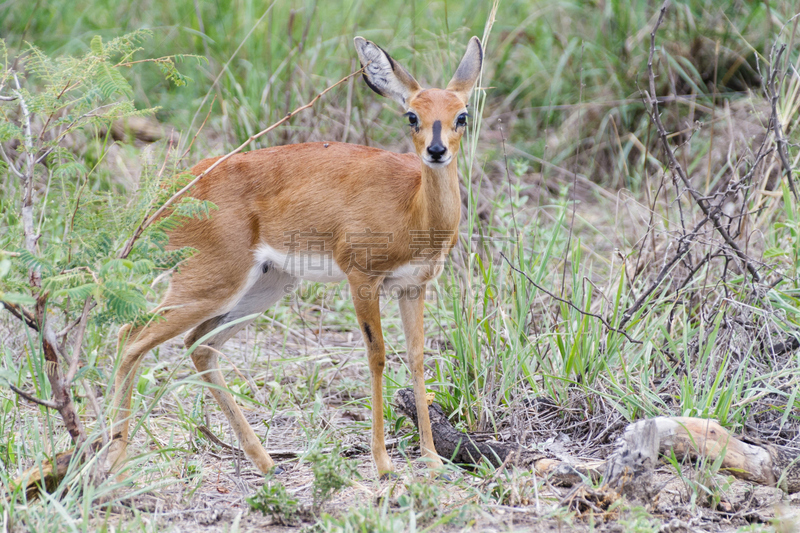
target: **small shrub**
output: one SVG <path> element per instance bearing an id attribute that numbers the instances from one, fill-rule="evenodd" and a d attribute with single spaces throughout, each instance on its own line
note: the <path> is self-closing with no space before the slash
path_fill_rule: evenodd
<path id="1" fill-rule="evenodd" d="M 444 510 L 443 502 L 447 497 L 442 488 L 436 485 L 424 482 L 412 482 L 406 485 L 407 492 L 399 496 L 397 500 L 398 505 L 401 510 L 408 510 L 416 513 L 418 522 L 429 522 L 440 518 L 444 515 L 443 508 Z"/>
<path id="2" fill-rule="evenodd" d="M 350 485 L 352 479 L 359 476 L 355 462 L 343 458 L 340 454 L 340 448 L 338 444 L 331 452 L 325 453 L 316 451 L 309 454 L 307 458 L 311 463 L 314 477 L 313 488 L 313 509 L 315 513 L 338 491 L 344 487 Z"/>
<path id="3" fill-rule="evenodd" d="M 252 497 L 245 499 L 252 510 L 263 512 L 262 514 L 271 516 L 275 520 L 283 525 L 291 525 L 297 517 L 298 511 L 298 501 L 291 496 L 286 489 L 283 484 L 273 479 L 268 479 L 262 487 Z"/>

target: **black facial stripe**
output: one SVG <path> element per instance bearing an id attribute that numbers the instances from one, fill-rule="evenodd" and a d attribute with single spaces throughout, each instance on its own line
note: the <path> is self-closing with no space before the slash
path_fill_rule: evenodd
<path id="1" fill-rule="evenodd" d="M 437 120 L 433 123 L 432 132 L 433 130 L 433 136 L 431 146 L 439 145 L 443 146 L 441 135 L 441 131 L 442 127 L 441 125 L 441 121 Z"/>

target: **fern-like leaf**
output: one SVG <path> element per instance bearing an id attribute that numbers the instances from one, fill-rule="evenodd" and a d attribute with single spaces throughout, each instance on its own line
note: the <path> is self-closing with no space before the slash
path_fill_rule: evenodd
<path id="1" fill-rule="evenodd" d="M 96 291 L 99 286 L 95 283 L 88 283 L 74 287 L 60 290 L 55 293 L 55 297 L 67 297 L 76 300 L 84 300 Z"/>
<path id="2" fill-rule="evenodd" d="M 40 272 L 43 274 L 48 274 L 53 272 L 54 270 L 53 266 L 43 258 L 32 254 L 27 249 L 19 249 L 18 251 L 19 255 L 17 259 L 28 269 Z"/>
<path id="3" fill-rule="evenodd" d="M 147 302 L 143 295 L 140 291 L 136 290 L 130 285 L 119 282 L 108 282 L 103 287 L 102 295 L 105 299 L 106 309 L 113 314 L 118 321 L 125 322 L 132 320 L 138 315 L 146 311 Z"/>

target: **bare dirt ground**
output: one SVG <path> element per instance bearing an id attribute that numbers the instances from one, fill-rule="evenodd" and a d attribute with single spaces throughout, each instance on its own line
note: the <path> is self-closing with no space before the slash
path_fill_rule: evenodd
<path id="1" fill-rule="evenodd" d="M 255 335 L 252 327 L 226 345 L 226 378 L 231 382 L 269 383 L 271 377 L 284 381 L 287 396 L 273 416 L 243 405 L 250 422 L 261 435 L 269 421 L 267 447 L 284 470 L 276 478 L 307 508 L 311 505 L 313 477 L 309 464 L 298 459 L 313 445 L 329 450 L 331 442 L 316 442 L 322 433 L 340 442 L 345 454 L 357 462 L 361 478 L 324 505 L 322 512 L 337 515 L 372 502 L 378 505 L 411 480 L 438 484 L 443 490 L 443 515 L 464 508 L 464 517 L 432 529 L 436 531 L 736 531 L 749 525 L 759 532 L 777 518 L 783 526 L 776 531 L 794 531 L 794 523 L 800 520 L 800 498 L 786 496 L 779 490 L 721 478 L 721 502 L 715 510 L 692 498 L 693 490 L 668 466 L 661 466 L 655 478 L 662 487 L 653 502 L 627 502 L 607 513 L 577 515 L 558 505 L 567 489 L 545 483 L 534 497 L 522 505 L 508 506 L 478 496 L 486 482 L 465 471 L 452 473 L 449 480 L 428 480 L 413 438 L 415 432 L 408 422 L 396 436 L 389 430 L 387 437 L 398 477 L 391 480 L 377 481 L 369 450 L 369 411 L 359 397 L 367 397 L 368 382 L 358 334 L 338 333 L 313 338 L 326 346 L 351 347 L 351 358 L 333 357 L 318 345 L 306 352 L 302 343 L 289 341 L 275 332 Z M 138 431 L 131 446 L 130 455 L 162 450 L 162 456 L 152 455 L 141 471 L 150 473 L 131 480 L 131 486 L 118 492 L 121 500 L 111 506 L 102 521 L 120 528 L 135 516 L 159 531 L 230 531 L 238 525 L 240 531 L 295 531 L 314 522 L 309 514 L 289 528 L 250 508 L 245 500 L 263 484 L 263 477 L 239 451 L 229 426 L 208 393 L 197 386 L 189 386 L 162 398 L 147 421 L 145 430 Z M 529 444 L 561 456 L 603 456 L 609 445 L 587 450 L 583 443 L 571 441 L 568 431 L 555 431 L 548 439 Z M 308 371 L 318 372 L 329 385 L 320 391 L 321 404 L 292 406 L 291 382 L 307 378 Z M 257 344 L 265 351 L 276 344 L 302 355 L 299 361 L 268 369 L 268 356 L 252 357 Z M 189 411 L 200 395 L 205 395 L 201 419 L 214 437 L 187 430 L 188 420 L 177 413 Z M 158 354 L 159 363 L 181 360 L 182 344 L 175 340 L 163 346 Z M 388 375 L 403 366 L 397 354 L 389 357 Z M 162 481 L 163 487 L 136 495 L 136 488 Z M 178 379 L 191 374 L 185 359 L 177 372 Z M 684 465 L 684 476 L 692 480 L 691 465 Z M 155 364 L 151 354 L 144 366 Z M 521 416 L 537 417 L 535 413 L 517 413 Z"/>

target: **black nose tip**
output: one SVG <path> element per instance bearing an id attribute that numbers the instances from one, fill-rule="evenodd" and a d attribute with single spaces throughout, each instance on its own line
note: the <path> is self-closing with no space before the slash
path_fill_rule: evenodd
<path id="1" fill-rule="evenodd" d="M 426 149 L 433 160 L 440 160 L 446 152 L 446 148 L 440 144 L 433 144 Z"/>

